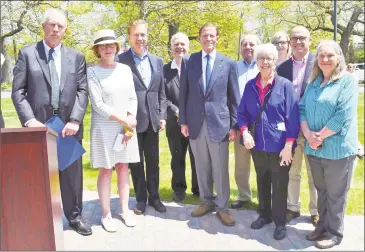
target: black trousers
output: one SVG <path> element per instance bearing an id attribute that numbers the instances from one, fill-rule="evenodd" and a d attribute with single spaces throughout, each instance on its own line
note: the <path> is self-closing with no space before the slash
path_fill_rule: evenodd
<path id="1" fill-rule="evenodd" d="M 196 172 L 194 156 L 192 152 L 191 148 L 189 144 L 189 138 L 182 135 L 181 130 L 179 126 L 176 127 L 171 127 L 167 134 L 168 142 L 171 155 L 171 166 L 172 174 L 171 187 L 175 193 L 180 193 L 185 192 L 187 188 L 185 172 L 186 168 L 186 157 L 187 149 L 189 152 L 191 167 L 192 179 L 191 183 L 192 185 L 191 192 L 199 195 L 199 190 Z"/>
<path id="2" fill-rule="evenodd" d="M 257 176 L 257 185 L 259 205 L 259 213 L 260 217 L 271 218 L 274 222 L 276 226 L 285 226 L 286 222 L 287 196 L 288 190 L 289 172 L 291 165 L 287 166 L 280 166 L 281 157 L 279 157 L 279 153 L 273 152 L 268 152 L 252 150 L 252 156 Z"/>
<path id="3" fill-rule="evenodd" d="M 77 217 L 81 216 L 83 204 L 82 198 L 83 194 L 83 178 L 82 161 L 82 157 L 81 157 L 63 171 L 59 171 L 59 175 L 61 194 L 62 201 L 64 214 L 69 221 L 71 221 Z"/>
<path id="4" fill-rule="evenodd" d="M 129 166 L 131 171 L 132 179 L 136 197 L 137 202 L 147 202 L 147 189 L 148 191 L 148 201 L 159 199 L 159 191 L 158 193 L 159 185 L 159 132 L 154 132 L 151 123 L 148 128 L 145 132 L 141 133 L 137 133 L 138 142 L 139 148 L 140 162 L 136 163 L 130 163 Z M 144 160 L 146 163 L 146 177 L 145 175 L 144 164 Z"/>

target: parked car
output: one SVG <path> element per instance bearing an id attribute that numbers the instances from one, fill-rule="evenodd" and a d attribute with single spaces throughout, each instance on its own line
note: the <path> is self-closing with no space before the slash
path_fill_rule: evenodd
<path id="1" fill-rule="evenodd" d="M 364 82 L 364 65 L 365 63 L 354 63 L 354 72 L 358 78 L 359 80 L 359 82 Z"/>

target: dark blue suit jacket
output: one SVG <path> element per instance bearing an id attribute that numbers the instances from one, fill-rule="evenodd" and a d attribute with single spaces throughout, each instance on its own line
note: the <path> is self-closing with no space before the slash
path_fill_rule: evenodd
<path id="1" fill-rule="evenodd" d="M 227 141 L 229 130 L 236 127 L 237 119 L 237 109 L 239 101 L 238 73 L 236 62 L 218 52 L 217 51 L 209 84 L 205 94 L 203 93 L 202 58 L 202 51 L 191 55 L 186 68 L 180 79 L 179 112 L 179 125 L 188 124 L 189 133 L 189 137 L 194 140 L 198 137 L 205 117 L 207 123 L 209 135 L 212 141 L 217 142 Z"/>
<path id="2" fill-rule="evenodd" d="M 289 58 L 289 59 L 280 64 L 277 68 L 277 74 L 293 82 L 293 62 L 292 58 Z M 309 52 L 304 78 L 303 84 L 301 88 L 301 93 L 300 97 L 302 97 L 308 84 L 309 79 L 311 74 L 312 68 L 315 58 L 313 54 Z"/>
<path id="3" fill-rule="evenodd" d="M 138 69 L 136 68 L 131 49 L 118 56 L 118 61 L 129 66 L 132 70 L 135 89 L 138 101 L 137 120 L 137 124 L 136 129 L 137 133 L 146 132 L 150 121 L 154 131 L 158 133 L 160 126 L 160 120 L 166 120 L 166 102 L 163 71 L 163 63 L 162 59 L 152 54 L 148 53 L 148 57 L 152 68 L 151 81 L 148 87 L 143 81 Z"/>

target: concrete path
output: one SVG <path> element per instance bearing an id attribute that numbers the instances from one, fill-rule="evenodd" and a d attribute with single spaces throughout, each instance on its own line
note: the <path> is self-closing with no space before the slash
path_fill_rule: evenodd
<path id="1" fill-rule="evenodd" d="M 200 250 L 205 251 L 238 251 L 247 250 L 251 251 L 268 250 L 317 250 L 314 246 L 314 242 L 306 241 L 305 236 L 314 228 L 309 222 L 309 215 L 302 216 L 287 226 L 287 238 L 281 241 L 273 240 L 274 224 L 270 224 L 259 230 L 251 230 L 250 225 L 258 216 L 255 211 L 241 210 L 230 210 L 236 220 L 236 226 L 228 227 L 222 225 L 214 212 L 199 218 L 190 217 L 190 212 L 198 206 L 192 205 L 187 205 L 170 202 L 166 203 L 167 212 L 162 214 L 157 212 L 151 207 L 147 207 L 145 215 L 136 216 L 137 224 L 134 228 L 128 228 L 123 224 L 119 215 L 120 211 L 118 195 L 113 195 L 111 201 L 112 214 L 118 226 L 118 231 L 114 233 L 108 233 L 100 225 L 101 209 L 96 192 L 84 191 L 84 217 L 88 219 L 92 225 L 93 235 L 84 237 L 71 230 L 68 225 L 67 221 L 64 217 L 64 249 L 74 251 L 79 250 L 88 251 L 93 250 L 142 251 L 165 251 L 169 250 L 192 251 Z M 335 246 L 332 250 L 355 250 L 364 251 L 364 216 L 346 216 L 344 240 L 339 246 Z M 136 203 L 135 198 L 131 198 L 129 204 L 131 210 Z"/>

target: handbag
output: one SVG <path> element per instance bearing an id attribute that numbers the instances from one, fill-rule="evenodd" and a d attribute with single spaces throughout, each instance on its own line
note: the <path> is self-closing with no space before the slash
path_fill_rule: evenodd
<path id="1" fill-rule="evenodd" d="M 272 91 L 272 89 L 271 89 L 266 96 L 263 103 L 257 116 L 255 121 L 254 122 L 248 130 L 249 130 L 249 132 L 255 141 L 255 132 L 256 126 L 260 119 L 263 111 L 266 107 L 268 100 L 271 95 Z"/>

